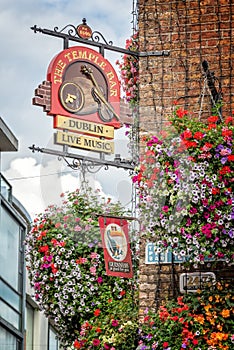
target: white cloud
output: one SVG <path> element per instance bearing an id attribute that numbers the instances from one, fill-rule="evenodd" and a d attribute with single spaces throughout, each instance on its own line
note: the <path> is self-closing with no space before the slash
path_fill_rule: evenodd
<path id="1" fill-rule="evenodd" d="M 59 198 L 61 192 L 74 189 L 80 184 L 77 172 L 73 172 L 69 174 L 64 172 L 71 171 L 63 161 L 59 162 L 55 156 L 46 156 L 39 153 L 31 153 L 28 147 L 34 144 L 41 147 L 53 147 L 53 133 L 52 118 L 46 115 L 40 107 L 32 106 L 32 98 L 37 87 L 46 77 L 47 67 L 54 56 L 63 49 L 63 42 L 59 39 L 34 32 L 29 28 L 35 24 L 40 27 L 53 30 L 55 26 L 61 28 L 70 23 L 76 25 L 82 22 L 82 18 L 86 17 L 88 25 L 94 30 L 100 31 L 108 41 L 112 40 L 115 46 L 124 47 L 126 38 L 132 34 L 132 1 L 126 0 L 106 0 L 102 1 L 90 0 L 83 1 L 71 0 L 43 0 L 39 1 L 25 0 L 0 0 L 0 44 L 1 48 L 0 67 L 1 84 L 0 89 L 0 115 L 19 141 L 19 152 L 2 153 L 2 172 L 7 179 L 16 179 L 9 182 L 13 185 L 13 195 L 22 202 L 28 212 L 32 215 L 42 211 L 49 204 Z M 93 186 L 101 187 L 106 194 L 122 200 L 126 203 L 129 199 L 126 193 L 130 190 L 128 172 L 111 168 L 107 171 L 103 170 L 91 177 Z M 126 154 L 126 140 L 120 130 L 117 134 L 116 147 L 116 153 Z M 105 57 L 113 62 L 116 60 L 115 54 L 108 52 Z"/>
<path id="2" fill-rule="evenodd" d="M 69 192 L 81 187 L 82 178 L 79 170 L 74 171 L 65 167 L 64 163 L 53 159 L 42 165 L 36 162 L 35 158 L 29 157 L 27 158 L 20 158 L 13 160 L 10 164 L 10 166 L 3 174 L 9 181 L 13 188 L 13 196 L 18 199 L 28 212 L 32 219 L 38 214 L 44 211 L 46 207 L 52 204 L 61 205 L 61 194 L 69 191 Z M 87 176 L 86 180 L 93 189 L 99 189 L 101 194 L 105 197 L 111 196 L 103 192 L 102 185 L 94 177 Z"/>

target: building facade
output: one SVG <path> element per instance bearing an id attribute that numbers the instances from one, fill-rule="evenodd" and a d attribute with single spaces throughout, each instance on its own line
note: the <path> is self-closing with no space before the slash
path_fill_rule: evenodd
<path id="1" fill-rule="evenodd" d="M 225 116 L 231 115 L 234 108 L 234 48 L 233 44 L 234 30 L 234 2 L 230 0 L 176 0 L 170 1 L 156 0 L 139 0 L 139 37 L 140 51 L 147 54 L 140 56 L 139 63 L 140 84 L 139 99 L 140 131 L 142 135 L 147 134 L 155 135 L 164 128 L 167 120 L 167 115 L 171 114 L 174 108 L 174 101 L 177 101 L 177 106 L 188 110 L 198 117 L 205 118 L 211 115 L 213 103 L 222 100 L 223 104 L 221 113 Z M 173 290 L 178 289 L 178 276 L 181 271 L 175 271 L 175 266 L 168 264 L 159 264 L 147 265 L 145 259 L 145 244 L 143 241 L 141 247 L 140 276 L 140 310 L 155 305 L 156 300 L 163 296 L 173 296 Z M 166 51 L 169 55 L 155 55 L 156 51 Z"/>
<path id="2" fill-rule="evenodd" d="M 24 246 L 24 239 L 27 232 L 30 228 L 31 218 L 23 206 L 12 194 L 13 190 L 11 185 L 4 176 L 0 172 L 0 240 L 1 244 L 0 255 L 0 350 L 59 350 L 59 344 L 55 331 L 52 326 L 39 309 L 37 304 L 34 302 L 31 289 L 27 279 L 27 275 L 25 269 Z M 10 152 L 17 151 L 18 147 L 18 141 L 0 117 L 0 160 L 3 152 Z"/>

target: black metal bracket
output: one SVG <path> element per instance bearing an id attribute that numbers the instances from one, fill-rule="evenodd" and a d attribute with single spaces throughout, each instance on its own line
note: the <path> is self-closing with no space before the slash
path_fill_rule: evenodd
<path id="1" fill-rule="evenodd" d="M 109 170 L 109 166 L 128 170 L 133 171 L 136 165 L 133 161 L 121 158 L 119 154 L 115 155 L 114 161 L 110 161 L 103 159 L 101 159 L 79 155 L 74 153 L 67 152 L 63 152 L 52 149 L 36 147 L 35 144 L 28 148 L 33 152 L 38 152 L 56 156 L 60 159 L 64 159 L 68 166 L 75 170 L 79 170 L 80 168 L 84 168 L 90 172 L 95 172 L 99 171 L 103 166 L 105 170 Z M 72 162 L 68 162 L 67 158 L 72 160 Z"/>
<path id="2" fill-rule="evenodd" d="M 158 51 L 142 52 L 130 50 L 120 47 L 114 46 L 112 41 L 107 42 L 107 41 L 101 33 L 97 31 L 94 31 L 89 39 L 84 39 L 78 36 L 76 26 L 69 24 L 60 30 L 56 26 L 53 30 L 41 28 L 36 25 L 30 28 L 36 33 L 40 33 L 56 37 L 63 39 L 64 43 L 64 49 L 67 49 L 69 46 L 69 41 L 77 42 L 82 44 L 94 46 L 99 48 L 99 52 L 104 56 L 104 51 L 106 50 L 113 51 L 129 55 L 136 57 L 159 56 L 169 56 L 170 52 L 166 50 Z"/>
<path id="3" fill-rule="evenodd" d="M 207 80 L 207 84 L 210 91 L 211 101 L 211 102 L 212 107 L 216 107 L 214 106 L 222 101 L 222 93 L 221 84 L 219 80 L 215 76 L 213 71 L 212 73 L 209 69 L 209 66 L 207 61 L 205 59 L 202 63 L 203 71 L 204 69 L 205 76 Z M 219 110 L 218 110 L 220 118 L 221 120 L 221 107 L 219 107 Z M 216 86 L 218 82 L 218 91 L 215 85 L 216 83 Z"/>

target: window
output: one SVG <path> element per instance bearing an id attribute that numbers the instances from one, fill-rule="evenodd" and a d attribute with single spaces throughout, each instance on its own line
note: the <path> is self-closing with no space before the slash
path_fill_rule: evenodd
<path id="1" fill-rule="evenodd" d="M 5 329 L 1 327 L 0 328 L 0 349 L 3 350 L 18 350 L 19 348 L 19 343 L 16 337 L 14 336 Z"/>
<path id="2" fill-rule="evenodd" d="M 49 325 L 49 337 L 48 346 L 48 350 L 59 350 L 59 342 L 57 338 L 57 335 L 54 329 Z"/>
<path id="3" fill-rule="evenodd" d="M 20 228 L 19 224 L 8 212 L 5 208 L 1 207 L 0 232 L 1 249 L 0 250 L 0 273 L 1 277 L 9 283 L 14 289 L 18 291 L 19 287 L 19 260 L 20 238 Z"/>

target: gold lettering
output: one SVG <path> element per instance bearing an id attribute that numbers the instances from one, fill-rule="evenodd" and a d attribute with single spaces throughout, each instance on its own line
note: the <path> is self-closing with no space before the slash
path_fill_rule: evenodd
<path id="1" fill-rule="evenodd" d="M 60 76 L 58 77 L 62 77 L 62 70 L 57 67 L 55 69 L 55 75 Z"/>
<path id="2" fill-rule="evenodd" d="M 113 88 L 116 84 L 116 82 L 114 81 L 110 81 L 110 89 L 114 89 Z"/>
<path id="3" fill-rule="evenodd" d="M 103 60 L 99 65 L 100 68 L 104 70 L 106 65 L 106 64 Z"/>
<path id="4" fill-rule="evenodd" d="M 66 65 L 66 63 L 61 60 L 60 59 L 56 65 L 54 72 L 54 84 L 59 83 L 63 82 L 62 81 L 63 70 L 65 69 Z"/>
<path id="5" fill-rule="evenodd" d="M 117 96 L 117 90 L 110 90 L 110 96 Z"/>
<path id="6" fill-rule="evenodd" d="M 70 58 L 71 54 L 72 53 L 68 53 L 63 56 L 68 59 L 69 62 L 73 61 L 72 60 L 71 56 Z"/>
<path id="7" fill-rule="evenodd" d="M 72 58 L 74 59 L 78 59 L 77 51 L 72 51 Z"/>
<path id="8" fill-rule="evenodd" d="M 87 51 L 81 52 L 83 51 L 78 51 L 79 55 L 78 58 L 87 59 Z"/>
<path id="9" fill-rule="evenodd" d="M 54 84 L 60 83 L 63 81 L 61 80 L 63 79 L 59 78 L 54 77 Z"/>
<path id="10" fill-rule="evenodd" d="M 114 76 L 113 72 L 109 72 L 105 74 L 107 75 L 107 76 L 110 81 L 114 78 Z"/>
<path id="11" fill-rule="evenodd" d="M 96 60 L 97 62 L 98 56 L 93 54 L 94 53 L 90 53 L 88 56 L 88 60 L 93 61 L 96 63 L 98 63 L 94 61 Z"/>

